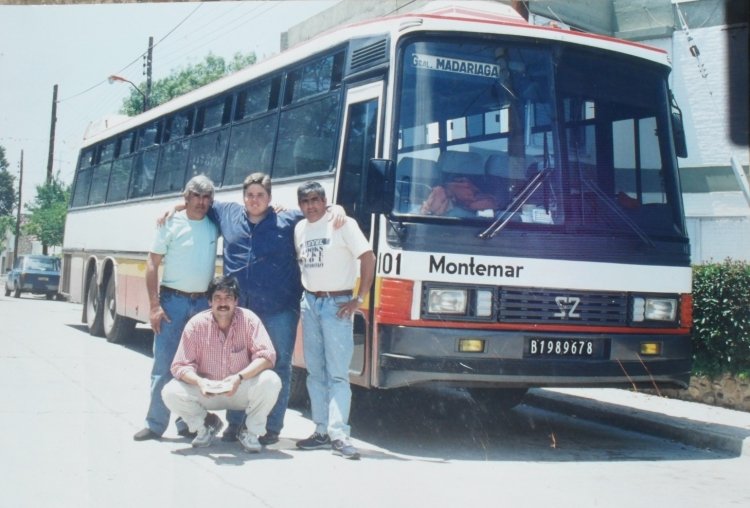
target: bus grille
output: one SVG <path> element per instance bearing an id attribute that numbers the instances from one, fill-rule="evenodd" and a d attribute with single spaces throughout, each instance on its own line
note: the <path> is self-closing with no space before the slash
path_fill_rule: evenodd
<path id="1" fill-rule="evenodd" d="M 500 287 L 499 292 L 498 321 L 503 322 L 551 323 L 565 322 L 569 324 L 604 325 L 627 325 L 628 296 L 624 293 L 601 293 L 566 291 L 539 289 L 522 289 Z"/>

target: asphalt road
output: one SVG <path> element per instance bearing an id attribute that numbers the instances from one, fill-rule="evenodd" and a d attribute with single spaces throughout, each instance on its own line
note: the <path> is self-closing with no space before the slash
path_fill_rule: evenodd
<path id="1" fill-rule="evenodd" d="M 3 423 L 0 429 L 0 507 L 164 507 L 168 506 L 333 507 L 551 506 L 560 507 L 678 506 L 683 507 L 750 506 L 750 488 L 747 481 L 748 458 L 718 453 L 525 405 L 503 415 L 484 414 L 465 393 L 451 390 L 365 393 L 356 390 L 352 413 L 353 439 L 363 456 L 361 461 L 348 461 L 324 451 L 299 451 L 293 443 L 314 430 L 306 408 L 289 409 L 281 442 L 256 455 L 246 454 L 238 444 L 217 442 L 209 449 L 193 449 L 170 428 L 163 440 L 135 443 L 131 435 L 141 427 L 147 403 L 150 362 L 150 331 L 139 327 L 132 343 L 120 346 L 90 336 L 80 321 L 81 305 L 24 295 L 19 299 L 0 297 L 0 410 Z"/>

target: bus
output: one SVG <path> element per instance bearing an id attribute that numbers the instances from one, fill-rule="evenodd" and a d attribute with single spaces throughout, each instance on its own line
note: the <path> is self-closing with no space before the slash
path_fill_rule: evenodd
<path id="1" fill-rule="evenodd" d="M 511 406 L 531 387 L 552 386 L 654 388 L 687 385 L 691 366 L 690 338 L 692 314 L 690 252 L 681 196 L 677 157 L 686 155 L 681 115 L 669 86 L 670 67 L 666 52 L 639 44 L 550 26 L 532 26 L 508 6 L 496 3 L 441 7 L 364 21 L 334 29 L 280 54 L 88 137 L 80 152 L 65 231 L 61 291 L 83 306 L 82 318 L 92 333 L 116 342 L 127 339 L 136 322 L 149 322 L 144 268 L 156 217 L 178 200 L 186 179 L 203 172 L 217 184 L 216 199 L 241 201 L 241 182 L 248 173 L 260 170 L 273 176 L 273 201 L 296 208 L 296 186 L 311 178 L 323 183 L 330 201 L 340 204 L 368 236 L 377 257 L 376 283 L 355 318 L 355 352 L 349 372 L 352 384 L 368 388 L 448 385 Z M 304 372 L 299 339 L 294 361 L 296 375 Z"/>

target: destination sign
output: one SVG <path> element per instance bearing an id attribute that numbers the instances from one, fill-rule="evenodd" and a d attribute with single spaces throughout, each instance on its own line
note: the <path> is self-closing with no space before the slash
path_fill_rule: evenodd
<path id="1" fill-rule="evenodd" d="M 495 78 L 499 78 L 501 71 L 499 65 L 478 61 L 473 61 L 432 55 L 418 54 L 414 54 L 412 62 L 414 67 L 431 70 L 456 73 L 482 77 Z"/>

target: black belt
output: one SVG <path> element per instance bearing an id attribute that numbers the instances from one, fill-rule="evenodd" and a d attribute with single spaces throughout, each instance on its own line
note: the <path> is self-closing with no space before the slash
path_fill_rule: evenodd
<path id="1" fill-rule="evenodd" d="M 352 297 L 353 291 L 351 290 L 342 290 L 338 291 L 306 291 L 313 295 L 317 298 L 330 297 L 347 296 Z"/>
<path id="2" fill-rule="evenodd" d="M 203 298 L 201 297 L 206 297 L 206 292 L 186 292 L 162 285 L 160 288 L 160 293 L 169 293 L 178 295 L 192 299 Z"/>

